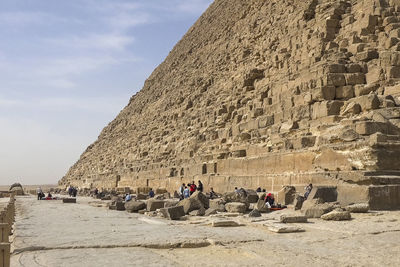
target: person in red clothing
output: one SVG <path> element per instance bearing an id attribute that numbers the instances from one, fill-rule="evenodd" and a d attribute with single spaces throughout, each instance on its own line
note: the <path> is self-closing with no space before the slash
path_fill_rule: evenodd
<path id="1" fill-rule="evenodd" d="M 194 180 L 190 186 L 190 195 L 191 195 L 196 191 L 197 187 L 195 183 L 194 184 Z"/>

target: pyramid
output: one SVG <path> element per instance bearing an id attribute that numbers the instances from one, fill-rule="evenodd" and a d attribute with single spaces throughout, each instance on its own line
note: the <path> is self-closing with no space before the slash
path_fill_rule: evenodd
<path id="1" fill-rule="evenodd" d="M 131 98 L 128 104 L 112 122 L 104 128 L 97 140 L 90 145 L 59 183 L 61 187 L 73 185 L 83 188 L 115 189 L 128 187 L 139 191 L 149 187 L 166 189 L 172 192 L 183 182 L 202 180 L 206 191 L 212 186 L 216 192 L 231 191 L 234 187 L 255 188 L 260 187 L 276 192 L 286 185 L 302 188 L 307 184 L 336 186 L 339 201 L 343 203 L 368 202 L 374 210 L 400 208 L 400 0 L 267 0 L 216 0 L 176 45 L 162 64 L 158 66 L 146 81 L 143 88 Z"/>

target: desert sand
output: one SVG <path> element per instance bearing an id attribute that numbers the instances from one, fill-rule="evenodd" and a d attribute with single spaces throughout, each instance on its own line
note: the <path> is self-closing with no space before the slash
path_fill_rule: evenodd
<path id="1" fill-rule="evenodd" d="M 121 211 L 107 210 L 100 202 L 87 197 L 78 197 L 77 204 L 64 204 L 60 201 L 38 201 L 32 196 L 17 197 L 17 212 L 13 242 L 12 266 L 172 266 L 264 266 L 268 265 L 285 266 L 305 265 L 310 266 L 400 266 L 400 223 L 400 211 L 374 211 L 364 214 L 352 214 L 353 219 L 349 221 L 332 222 L 319 219 L 310 219 L 308 223 L 295 225 L 303 228 L 306 232 L 281 234 L 269 232 L 266 225 L 274 225 L 281 214 L 289 211 L 272 212 L 256 219 L 246 218 L 242 216 L 230 218 L 244 225 L 237 227 L 210 227 L 210 220 L 222 220 L 215 217 L 193 217 L 185 221 L 169 221 L 165 219 Z"/>

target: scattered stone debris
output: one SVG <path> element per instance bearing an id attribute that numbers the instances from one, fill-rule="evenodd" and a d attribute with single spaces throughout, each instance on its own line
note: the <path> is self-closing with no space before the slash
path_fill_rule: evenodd
<path id="1" fill-rule="evenodd" d="M 351 218 L 351 213 L 348 211 L 344 211 L 334 210 L 330 212 L 321 216 L 321 219 L 326 220 L 332 220 L 337 221 L 346 220 L 350 220 Z"/>
<path id="2" fill-rule="evenodd" d="M 231 220 L 216 220 L 218 221 L 213 221 L 211 225 L 213 226 L 211 227 L 234 227 L 241 226 L 241 224 L 235 221 Z"/>
<path id="3" fill-rule="evenodd" d="M 284 224 L 265 224 L 269 231 L 277 233 L 290 233 L 303 232 L 306 230 L 302 228 L 295 226 L 288 226 Z"/>
<path id="4" fill-rule="evenodd" d="M 163 215 L 166 218 L 172 220 L 177 220 L 186 215 L 185 214 L 183 207 L 184 206 L 176 206 L 174 207 L 161 208 L 160 211 Z"/>
<path id="5" fill-rule="evenodd" d="M 237 202 L 230 202 L 225 205 L 225 209 L 229 212 L 234 213 L 245 213 L 247 209 L 247 205 L 245 203 Z"/>
<path id="6" fill-rule="evenodd" d="M 358 204 L 354 204 L 346 206 L 345 209 L 346 210 L 352 213 L 367 213 L 369 210 L 370 209 L 369 204 L 365 203 L 356 203 Z"/>
<path id="7" fill-rule="evenodd" d="M 307 218 L 306 216 L 298 215 L 281 215 L 280 218 L 280 222 L 283 223 L 307 223 Z"/>
<path id="8" fill-rule="evenodd" d="M 146 209 L 146 203 L 142 201 L 129 201 L 125 203 L 125 210 L 128 212 L 139 212 L 137 211 L 142 210 Z"/>

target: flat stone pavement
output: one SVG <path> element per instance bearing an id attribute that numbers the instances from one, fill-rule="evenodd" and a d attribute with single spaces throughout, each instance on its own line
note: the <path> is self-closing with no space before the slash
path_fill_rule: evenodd
<path id="1" fill-rule="evenodd" d="M 264 223 L 274 224 L 280 212 L 264 214 L 260 222 L 252 222 L 244 218 L 232 218 L 247 225 L 238 227 L 217 228 L 209 226 L 209 218 L 196 218 L 189 221 L 172 221 L 119 211 L 115 211 L 91 205 L 92 198 L 78 197 L 78 204 L 64 204 L 60 201 L 37 201 L 35 197 L 17 197 L 17 213 L 13 243 L 12 266 L 167 266 L 264 266 L 273 264 L 279 266 L 295 266 L 299 265 L 318 266 L 400 266 L 400 211 L 384 212 L 371 212 L 367 214 L 352 214 L 354 219 L 350 221 L 334 222 L 315 219 L 305 224 L 292 224 L 304 228 L 306 232 L 282 234 L 269 232 Z"/>

